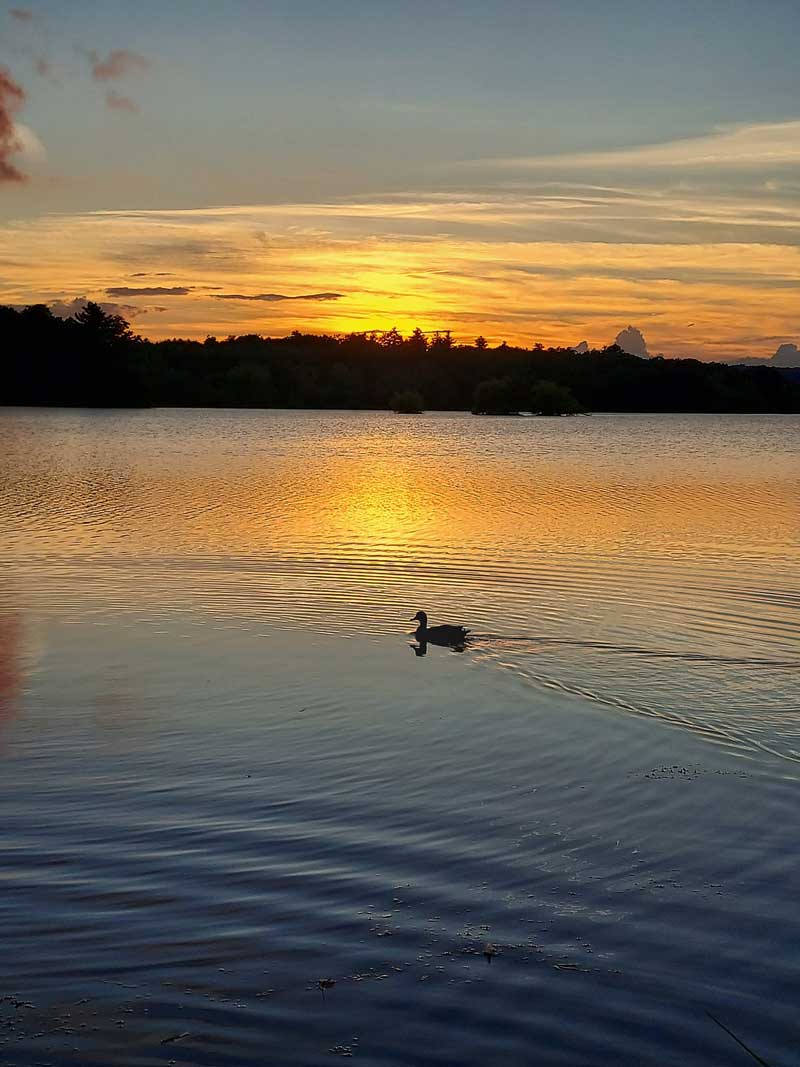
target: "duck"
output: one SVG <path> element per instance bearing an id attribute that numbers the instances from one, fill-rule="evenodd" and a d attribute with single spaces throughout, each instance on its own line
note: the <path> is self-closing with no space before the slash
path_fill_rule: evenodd
<path id="1" fill-rule="evenodd" d="M 426 612 L 419 610 L 411 621 L 415 621 L 419 623 L 415 636 L 421 646 L 430 643 L 445 646 L 463 646 L 469 632 L 465 627 L 449 624 L 445 624 L 429 627 Z"/>

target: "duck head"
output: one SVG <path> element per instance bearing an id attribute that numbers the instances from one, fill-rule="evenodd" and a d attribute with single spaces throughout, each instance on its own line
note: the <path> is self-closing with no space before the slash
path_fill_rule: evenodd
<path id="1" fill-rule="evenodd" d="M 427 614 L 423 611 L 418 611 L 411 621 L 419 621 L 421 629 L 427 628 Z"/>

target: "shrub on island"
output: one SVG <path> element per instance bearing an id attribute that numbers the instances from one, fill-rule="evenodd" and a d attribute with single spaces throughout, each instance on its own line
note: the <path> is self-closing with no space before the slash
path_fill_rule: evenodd
<path id="1" fill-rule="evenodd" d="M 411 389 L 396 392 L 390 399 L 390 407 L 395 413 L 408 414 L 418 414 L 422 413 L 424 406 L 423 396 L 418 392 Z"/>
<path id="2" fill-rule="evenodd" d="M 520 408 L 518 391 L 510 377 L 483 380 L 474 390 L 472 413 L 478 415 L 516 415 L 520 414 Z"/>
<path id="3" fill-rule="evenodd" d="M 541 380 L 535 383 L 529 395 L 529 403 L 531 412 L 537 415 L 552 416 L 582 414 L 584 409 L 580 405 L 569 388 L 548 380 Z"/>

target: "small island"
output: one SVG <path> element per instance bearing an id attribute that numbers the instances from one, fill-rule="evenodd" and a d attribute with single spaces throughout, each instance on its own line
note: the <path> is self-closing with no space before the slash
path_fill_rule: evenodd
<path id="1" fill-rule="evenodd" d="M 472 411 L 474 415 L 505 415 L 566 416 L 586 413 L 569 388 L 547 380 L 535 381 L 530 388 L 520 390 L 511 377 L 484 380 L 475 389 Z"/>
<path id="2" fill-rule="evenodd" d="M 424 408 L 424 402 L 422 396 L 418 391 L 411 389 L 406 389 L 394 394 L 390 400 L 390 407 L 395 413 L 402 414 L 421 414 Z"/>

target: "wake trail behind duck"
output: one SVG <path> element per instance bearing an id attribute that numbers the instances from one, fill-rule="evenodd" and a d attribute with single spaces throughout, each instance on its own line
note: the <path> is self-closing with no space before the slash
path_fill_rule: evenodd
<path id="1" fill-rule="evenodd" d="M 773 659 L 758 657 L 736 657 L 641 646 L 622 645 L 606 642 L 556 638 L 540 635 L 507 635 L 487 633 L 469 632 L 469 644 L 474 647 L 491 645 L 498 648 L 508 645 L 519 651 L 527 644 L 531 653 L 543 648 L 547 650 L 561 646 L 567 648 L 580 648 L 626 656 L 636 656 L 657 659 L 683 660 L 691 662 L 737 666 L 762 666 L 774 669 L 800 670 L 800 659 L 793 660 Z"/>

